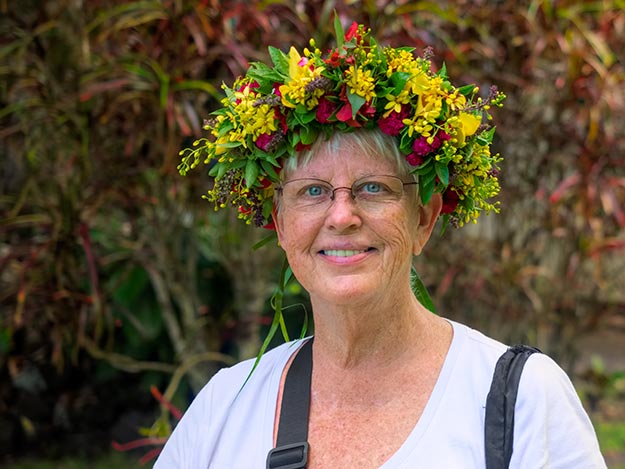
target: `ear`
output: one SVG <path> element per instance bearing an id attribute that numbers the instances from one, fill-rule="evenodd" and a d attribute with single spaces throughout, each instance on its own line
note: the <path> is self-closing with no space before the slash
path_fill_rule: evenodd
<path id="1" fill-rule="evenodd" d="M 413 246 L 413 253 L 415 256 L 420 254 L 427 241 L 429 240 L 438 217 L 442 208 L 442 198 L 441 194 L 435 193 L 431 198 L 427 205 L 423 206 L 419 206 L 419 219 Z"/>
<path id="2" fill-rule="evenodd" d="M 274 203 L 271 214 L 275 227 L 278 238 L 278 243 L 281 245 L 283 235 L 282 228 L 282 220 L 278 209 L 275 203 Z"/>

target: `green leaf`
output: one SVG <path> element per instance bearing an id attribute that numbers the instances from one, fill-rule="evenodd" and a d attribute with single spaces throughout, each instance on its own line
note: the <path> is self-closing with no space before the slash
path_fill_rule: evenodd
<path id="1" fill-rule="evenodd" d="M 241 146 L 241 142 L 223 142 L 216 145 L 220 148 L 236 148 L 240 146 Z"/>
<path id="2" fill-rule="evenodd" d="M 422 181 L 420 194 L 421 198 L 422 204 L 425 205 L 429 202 L 434 192 L 434 188 L 435 184 L 434 178 L 427 178 Z"/>
<path id="3" fill-rule="evenodd" d="M 288 283 L 292 275 L 292 271 L 285 256 L 283 263 L 278 284 L 272 298 L 271 304 L 274 310 L 274 316 L 267 335 L 260 349 L 252 368 L 249 373 L 239 392 L 245 385 L 252 375 L 278 329 L 280 327 L 285 341 L 290 341 L 284 321 L 282 303 L 285 291 Z"/>
<path id="4" fill-rule="evenodd" d="M 337 48 L 340 50 L 343 48 L 345 35 L 344 32 L 339 16 L 335 9 L 334 16 L 334 26 L 336 37 L 337 44 Z"/>
<path id="5" fill-rule="evenodd" d="M 448 167 L 445 163 L 436 162 L 435 165 L 435 170 L 440 182 L 446 186 L 449 184 L 449 172 Z"/>
<path id="6" fill-rule="evenodd" d="M 424 163 L 422 166 L 416 168 L 412 171 L 414 174 L 418 174 L 421 178 L 428 179 L 433 179 L 435 174 L 435 171 L 434 166 L 431 162 L 432 161 Z"/>
<path id="7" fill-rule="evenodd" d="M 252 187 L 256 181 L 259 173 L 259 169 L 258 165 L 256 161 L 251 159 L 247 161 L 245 169 L 245 178 L 246 186 L 248 189 Z"/>
<path id="8" fill-rule="evenodd" d="M 307 110 L 308 111 L 300 115 L 300 118 L 303 125 L 307 124 L 315 120 L 316 118 L 316 111 L 314 110 L 309 111 Z"/>
<path id="9" fill-rule="evenodd" d="M 439 234 L 441 238 L 442 237 L 446 231 L 449 225 L 450 221 L 450 216 L 449 214 L 445 214 L 441 216 L 442 220 L 442 224 L 441 229 Z"/>
<path id="10" fill-rule="evenodd" d="M 269 179 L 275 181 L 279 179 L 279 177 L 275 169 L 275 167 L 271 162 L 264 159 L 259 161 L 263 170 L 267 175 Z"/>
<path id="11" fill-rule="evenodd" d="M 394 95 L 397 96 L 403 90 L 405 85 L 407 81 L 411 75 L 406 72 L 396 72 L 391 75 L 390 80 L 394 88 Z"/>
<path id="12" fill-rule="evenodd" d="M 496 128 L 494 127 L 493 127 L 481 133 L 481 134 L 477 136 L 476 141 L 479 144 L 483 146 L 491 144 L 493 140 L 495 133 Z"/>
<path id="13" fill-rule="evenodd" d="M 440 69 L 436 74 L 437 77 L 440 77 L 444 79 L 447 79 L 447 74 L 446 65 L 447 64 L 443 63 Z"/>
<path id="14" fill-rule="evenodd" d="M 242 159 L 238 159 L 240 160 L 235 160 L 235 161 L 228 165 L 228 169 L 240 169 L 247 165 L 248 160 Z"/>
<path id="15" fill-rule="evenodd" d="M 269 51 L 270 57 L 275 67 L 275 70 L 280 74 L 286 78 L 289 74 L 289 63 L 287 55 L 280 50 L 270 45 L 268 49 Z"/>
<path id="16" fill-rule="evenodd" d="M 458 90 L 462 95 L 467 96 L 471 95 L 476 87 L 476 85 L 474 84 L 469 84 L 471 85 L 466 85 L 459 88 L 458 89 Z"/>
<path id="17" fill-rule="evenodd" d="M 270 93 L 275 82 L 282 82 L 286 78 L 276 70 L 263 63 L 255 62 L 250 65 L 250 68 L 247 73 L 247 76 L 256 80 L 260 85 L 260 91 L 266 94 Z"/>
<path id="18" fill-rule="evenodd" d="M 432 313 L 436 314 L 436 309 L 432 299 L 424 284 L 414 266 L 411 269 L 411 288 L 419 302 Z"/>
<path id="19" fill-rule="evenodd" d="M 355 94 L 353 94 L 348 91 L 347 96 L 352 108 L 352 119 L 355 119 L 357 114 L 360 109 L 364 104 L 366 102 L 365 98 Z"/>
<path id="20" fill-rule="evenodd" d="M 406 128 L 405 126 L 404 129 L 401 133 L 399 149 L 403 154 L 408 155 L 413 151 L 412 148 L 413 142 L 414 144 L 414 139 L 407 134 L 409 133 L 405 130 Z"/>
<path id="21" fill-rule="evenodd" d="M 275 240 L 277 241 L 277 232 L 273 231 L 268 235 L 253 245 L 251 249 L 256 250 Z"/>
<path id="22" fill-rule="evenodd" d="M 303 127 L 300 132 L 300 134 L 301 142 L 306 145 L 310 145 L 316 141 L 318 135 L 318 131 L 316 129 L 309 127 Z"/>

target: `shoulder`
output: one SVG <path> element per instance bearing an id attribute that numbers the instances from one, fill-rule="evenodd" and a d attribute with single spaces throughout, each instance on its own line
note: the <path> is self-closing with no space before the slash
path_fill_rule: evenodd
<path id="1" fill-rule="evenodd" d="M 249 442 L 251 455 L 255 446 L 270 444 L 271 433 L 270 422 L 273 411 L 282 370 L 289 358 L 298 348 L 302 341 L 295 341 L 281 345 L 266 353 L 257 363 L 255 359 L 247 360 L 231 367 L 220 370 L 200 391 L 182 417 L 167 442 L 155 466 L 159 468 L 180 467 L 208 467 L 209 463 L 226 451 L 231 456 L 237 449 L 229 447 L 235 445 L 246 436 L 254 439 Z M 224 434 L 240 436 L 236 439 L 230 438 L 226 439 L 220 438 Z"/>
<path id="2" fill-rule="evenodd" d="M 497 361 L 503 353 L 507 350 L 508 346 L 501 342 L 487 336 L 480 332 L 465 325 L 450 320 L 453 327 L 454 333 L 451 354 L 456 357 L 457 364 L 455 371 L 462 374 L 464 373 L 469 374 L 472 380 L 481 382 L 486 385 L 490 383 L 495 366 Z"/>
<path id="3" fill-rule="evenodd" d="M 593 426 L 582 404 L 568 375 L 554 360 L 544 353 L 534 353 L 528 359 L 521 374 L 514 416 L 514 450 L 510 468 L 538 467 L 561 468 L 579 467 L 590 468 L 602 468 L 606 467 L 600 452 Z M 476 390 L 480 400 L 484 402 L 492 381 L 493 373 L 497 362 L 508 346 L 464 325 L 452 323 L 461 345 L 458 361 L 462 365 L 456 367 L 465 382 L 472 382 L 472 388 Z"/>
<path id="4" fill-rule="evenodd" d="M 277 371 L 281 372 L 291 355 L 296 351 L 304 340 L 296 340 L 278 346 L 262 355 L 260 359 L 254 358 L 243 361 L 231 367 L 223 368 L 213 377 L 209 383 L 217 392 L 227 392 L 238 391 L 249 384 L 252 386 L 260 384 L 271 375 Z"/>
<path id="5" fill-rule="evenodd" d="M 584 409 L 571 381 L 563 369 L 558 366 L 550 357 L 544 354 L 536 353 L 529 358 L 522 373 L 515 410 L 515 420 L 514 435 L 515 449 L 510 467 L 542 467 L 565 468 L 573 467 L 602 468 L 606 466 L 600 451 L 594 428 L 588 415 Z"/>

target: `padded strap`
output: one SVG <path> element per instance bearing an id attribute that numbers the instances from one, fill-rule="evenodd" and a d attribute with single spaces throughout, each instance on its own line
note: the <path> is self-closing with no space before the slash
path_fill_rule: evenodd
<path id="1" fill-rule="evenodd" d="M 507 469 L 513 452 L 514 420 L 515 406 L 521 374 L 526 361 L 532 354 L 541 351 L 536 348 L 524 345 L 513 345 L 499 359 L 496 365 L 490 390 L 487 399 L 485 417 L 485 443 L 486 469 Z"/>
<path id="2" fill-rule="evenodd" d="M 280 416 L 276 445 L 269 453 L 267 457 L 267 469 L 305 469 L 308 457 L 308 427 L 312 370 L 312 337 L 300 347 L 289 368 L 285 381 L 282 397 Z"/>

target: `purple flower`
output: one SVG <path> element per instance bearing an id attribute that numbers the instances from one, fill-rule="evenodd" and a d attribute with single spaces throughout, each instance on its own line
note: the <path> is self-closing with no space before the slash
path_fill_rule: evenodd
<path id="1" fill-rule="evenodd" d="M 393 112 L 386 117 L 381 118 L 378 123 L 380 130 L 386 134 L 393 136 L 399 135 L 400 131 L 404 126 L 403 121 L 406 117 L 409 111 L 408 106 L 403 106 L 401 112 Z"/>
<path id="2" fill-rule="evenodd" d="M 337 105 L 324 97 L 319 100 L 319 104 L 316 113 L 316 118 L 320 123 L 325 124 L 336 109 Z"/>
<path id="3" fill-rule="evenodd" d="M 272 142 L 273 138 L 272 134 L 263 133 L 258 136 L 255 142 L 256 146 L 262 150 L 266 152 L 268 147 L 271 142 Z"/>
<path id="4" fill-rule="evenodd" d="M 435 136 L 432 145 L 432 150 L 436 150 L 440 148 L 444 142 L 450 140 L 451 137 L 445 132 L 441 130 L 439 130 Z"/>
<path id="5" fill-rule="evenodd" d="M 422 165 L 424 161 L 423 156 L 419 155 L 415 153 L 411 153 L 410 155 L 406 156 L 406 159 L 409 164 L 413 166 L 418 166 Z"/>
<path id="6" fill-rule="evenodd" d="M 425 156 L 433 150 L 432 145 L 429 144 L 426 137 L 420 137 L 415 140 L 412 147 L 415 154 L 419 156 Z"/>

